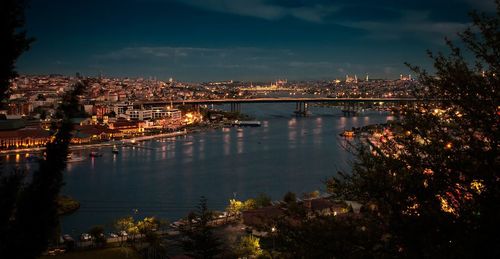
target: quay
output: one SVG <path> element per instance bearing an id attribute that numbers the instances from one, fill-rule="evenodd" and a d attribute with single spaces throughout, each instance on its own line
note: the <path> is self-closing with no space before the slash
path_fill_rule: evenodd
<path id="1" fill-rule="evenodd" d="M 72 151 L 89 149 L 94 148 L 107 147 L 111 147 L 115 145 L 128 145 L 133 144 L 137 142 L 159 138 L 166 138 L 179 136 L 186 135 L 188 131 L 184 130 L 175 132 L 159 134 L 146 136 L 136 137 L 127 139 L 123 139 L 118 141 L 110 141 L 101 143 L 82 145 L 70 145 L 69 150 Z M 8 150 L 0 150 L 0 155 L 16 154 L 33 153 L 37 153 L 45 151 L 45 147 L 38 147 L 36 148 L 28 148 Z"/>

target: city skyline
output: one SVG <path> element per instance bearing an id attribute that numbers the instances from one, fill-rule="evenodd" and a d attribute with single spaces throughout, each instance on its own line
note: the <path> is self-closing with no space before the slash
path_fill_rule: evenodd
<path id="1" fill-rule="evenodd" d="M 425 56 L 426 49 L 444 50 L 444 37 L 455 38 L 456 32 L 464 29 L 468 24 L 467 10 L 476 9 L 483 11 L 491 10 L 494 1 L 478 1 L 458 0 L 436 3 L 427 0 L 413 3 L 358 1 L 354 4 L 347 1 L 265 1 L 261 0 L 243 1 L 145 0 L 109 1 L 102 3 L 93 0 L 82 2 L 53 1 L 49 3 L 33 0 L 27 12 L 27 30 L 29 35 L 37 38 L 31 49 L 21 57 L 17 66 L 20 74 L 58 74 L 73 75 L 77 72 L 87 76 L 103 75 L 113 77 L 156 77 L 164 80 L 170 77 L 183 81 L 205 81 L 226 80 L 263 81 L 284 78 L 296 80 L 343 78 L 347 74 L 363 77 L 368 73 L 371 78 L 398 78 L 400 74 L 410 73 L 404 62 L 429 68 L 430 62 Z"/>

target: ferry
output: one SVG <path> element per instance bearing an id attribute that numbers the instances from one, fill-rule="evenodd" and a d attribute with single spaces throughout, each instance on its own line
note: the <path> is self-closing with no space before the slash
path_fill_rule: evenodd
<path id="1" fill-rule="evenodd" d="M 240 126 L 238 127 L 244 126 L 259 127 L 261 126 L 261 122 L 259 121 L 241 121 L 237 120 L 232 123 L 233 126 Z"/>
<path id="2" fill-rule="evenodd" d="M 119 152 L 116 146 L 113 146 L 112 153 L 115 154 L 119 154 Z"/>

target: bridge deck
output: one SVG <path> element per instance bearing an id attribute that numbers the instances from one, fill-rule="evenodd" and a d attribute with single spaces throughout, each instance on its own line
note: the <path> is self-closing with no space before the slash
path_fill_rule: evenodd
<path id="1" fill-rule="evenodd" d="M 140 102 L 140 104 L 148 105 L 161 104 L 167 104 L 171 103 L 174 104 L 216 104 L 239 103 L 285 103 L 302 102 L 311 103 L 316 102 L 335 103 L 356 102 L 354 103 L 371 102 L 390 102 L 394 103 L 403 102 L 415 102 L 420 100 L 416 98 L 253 98 L 251 99 L 213 99 L 215 100 L 203 99 L 179 100 L 162 100 L 154 101 Z"/>

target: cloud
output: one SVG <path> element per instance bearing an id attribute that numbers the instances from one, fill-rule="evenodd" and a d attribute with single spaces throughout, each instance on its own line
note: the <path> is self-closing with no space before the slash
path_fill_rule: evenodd
<path id="1" fill-rule="evenodd" d="M 440 2 L 436 3 L 424 0 L 418 3 L 411 3 L 395 2 L 387 0 L 379 2 L 354 3 L 346 0 L 339 0 L 335 1 L 327 0 L 288 1 L 284 0 L 174 0 L 181 3 L 207 10 L 227 14 L 252 17 L 272 21 L 290 17 L 309 22 L 341 26 L 362 30 L 366 32 L 365 38 L 386 41 L 398 40 L 404 37 L 411 36 L 418 37 L 423 40 L 435 43 L 441 43 L 444 36 L 453 38 L 457 32 L 463 30 L 468 24 L 464 22 L 455 21 L 445 15 L 436 15 L 436 12 L 442 13 L 442 8 L 447 5 Z M 458 6 L 470 5 L 474 7 L 491 8 L 492 0 L 453 0 L 449 5 Z"/>
<path id="2" fill-rule="evenodd" d="M 323 3 L 323 1 L 311 1 L 293 5 L 283 5 L 283 3 L 261 0 L 186 0 L 180 1 L 182 3 L 204 9 L 225 13 L 259 18 L 269 20 L 275 20 L 287 17 L 292 17 L 310 22 L 315 22 L 319 23 L 323 21 L 323 19 L 339 10 L 338 7 L 330 3 Z"/>
<path id="3" fill-rule="evenodd" d="M 222 49 L 208 48 L 180 47 L 168 47 L 128 47 L 113 51 L 103 54 L 95 55 L 94 58 L 98 60 L 111 60 L 120 61 L 124 60 L 145 59 L 153 59 L 176 58 L 183 58 L 195 55 L 196 56 L 200 56 L 211 55 L 224 52 Z"/>
<path id="4" fill-rule="evenodd" d="M 336 65 L 335 63 L 326 61 L 305 62 L 303 62 L 305 61 L 292 61 L 288 63 L 288 66 L 294 68 L 309 68 L 328 69 L 333 69 Z"/>
<path id="5" fill-rule="evenodd" d="M 464 2 L 469 4 L 473 7 L 480 9 L 478 10 L 487 11 L 492 11 L 496 10 L 496 5 L 494 0 L 461 0 Z"/>
<path id="6" fill-rule="evenodd" d="M 463 22 L 433 21 L 430 17 L 430 13 L 427 11 L 413 11 L 403 10 L 399 21 L 358 21 L 340 22 L 341 25 L 362 30 L 367 33 L 366 38 L 374 40 L 390 41 L 391 40 L 398 40 L 402 38 L 417 37 L 421 40 L 442 44 L 444 37 L 452 38 L 456 38 L 458 32 L 462 31 L 468 27 L 470 23 Z"/>

